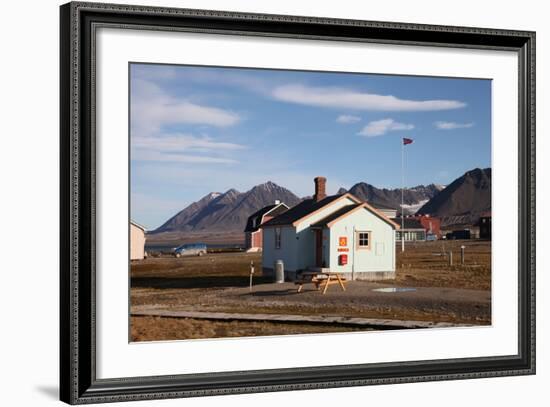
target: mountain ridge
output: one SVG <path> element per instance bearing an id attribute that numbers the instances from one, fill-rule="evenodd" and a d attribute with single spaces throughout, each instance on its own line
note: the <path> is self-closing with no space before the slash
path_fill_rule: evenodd
<path id="1" fill-rule="evenodd" d="M 419 214 L 427 214 L 441 218 L 443 226 L 456 223 L 456 219 L 461 219 L 460 224 L 472 224 L 476 223 L 482 213 L 486 212 L 491 210 L 491 168 L 477 168 L 468 171 L 456 179 L 443 190 L 424 205 L 418 211 Z"/>
<path id="2" fill-rule="evenodd" d="M 269 180 L 244 192 L 232 188 L 224 192 L 212 192 L 184 208 L 150 233 L 176 232 L 219 231 L 242 232 L 250 214 L 278 200 L 291 207 L 302 201 L 306 197 L 299 197 L 289 190 Z M 403 190 L 404 214 L 422 213 L 444 218 L 449 220 L 459 215 L 464 219 L 464 213 L 472 212 L 472 219 L 478 218 L 481 213 L 490 209 L 490 168 L 482 169 L 476 168 L 459 177 L 446 187 L 437 184 L 419 185 Z M 377 206 L 399 210 L 401 203 L 401 189 L 378 188 L 366 182 L 355 183 L 349 190 L 340 187 L 338 194 L 349 192 L 358 198 Z"/>
<path id="3" fill-rule="evenodd" d="M 384 188 L 378 188 L 365 182 L 359 182 L 354 185 L 347 191 L 343 188 L 338 191 L 349 192 L 355 196 L 376 206 L 391 208 L 399 210 L 401 206 L 401 188 L 392 189 Z M 432 183 L 428 185 L 420 185 L 410 188 L 406 188 L 403 192 L 403 201 L 406 214 L 412 214 L 414 211 L 406 209 L 414 208 L 421 202 L 427 202 L 440 192 L 444 187 Z"/>
<path id="4" fill-rule="evenodd" d="M 257 185 L 244 193 L 232 188 L 223 193 L 212 192 L 181 210 L 156 229 L 151 233 L 171 232 L 175 231 L 228 230 L 242 231 L 247 219 L 253 212 L 278 200 L 292 207 L 301 200 L 290 191 L 270 181 Z"/>

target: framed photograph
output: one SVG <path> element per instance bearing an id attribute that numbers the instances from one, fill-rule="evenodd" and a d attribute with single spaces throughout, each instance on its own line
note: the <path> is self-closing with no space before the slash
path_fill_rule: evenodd
<path id="1" fill-rule="evenodd" d="M 535 33 L 503 30 L 75 2 L 61 6 L 61 226 L 60 314 L 61 318 L 61 400 L 71 404 L 107 402 L 535 374 Z"/>

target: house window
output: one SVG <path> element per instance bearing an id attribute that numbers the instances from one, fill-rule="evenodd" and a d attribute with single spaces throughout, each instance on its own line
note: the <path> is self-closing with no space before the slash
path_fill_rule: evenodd
<path id="1" fill-rule="evenodd" d="M 360 249 L 370 249 L 371 236 L 371 232 L 363 231 L 359 231 L 361 232 L 357 232 L 357 248 Z"/>
<path id="2" fill-rule="evenodd" d="M 280 249 L 281 247 L 281 228 L 275 228 L 275 249 Z"/>

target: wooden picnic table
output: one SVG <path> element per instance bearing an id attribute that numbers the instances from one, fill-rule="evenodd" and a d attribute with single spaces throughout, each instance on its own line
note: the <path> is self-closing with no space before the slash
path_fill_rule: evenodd
<path id="1" fill-rule="evenodd" d="M 298 286 L 297 292 L 299 293 L 302 292 L 303 285 L 307 283 L 311 283 L 315 285 L 318 291 L 322 289 L 322 294 L 326 294 L 329 285 L 335 284 L 339 284 L 342 290 L 342 291 L 346 291 L 345 285 L 346 279 L 339 273 L 333 272 L 311 271 L 309 272 L 303 272 L 299 273 L 298 278 L 295 282 Z"/>

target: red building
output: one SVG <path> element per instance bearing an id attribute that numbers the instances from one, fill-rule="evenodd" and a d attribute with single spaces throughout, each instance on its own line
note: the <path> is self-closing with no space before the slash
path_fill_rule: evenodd
<path id="1" fill-rule="evenodd" d="M 425 230 L 427 236 L 431 235 L 435 235 L 439 240 L 441 237 L 441 232 L 440 228 L 441 224 L 440 219 L 429 215 L 417 215 L 413 217 L 420 222 L 422 226 Z"/>
<path id="2" fill-rule="evenodd" d="M 248 219 L 244 232 L 245 232 L 245 247 L 247 251 L 260 251 L 263 243 L 263 233 L 261 227 L 262 224 L 288 210 L 290 208 L 285 204 L 275 200 L 275 204 L 269 205 L 252 214 Z"/>

